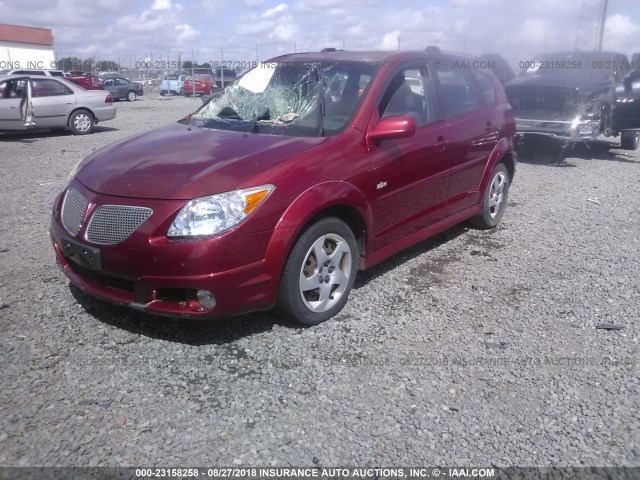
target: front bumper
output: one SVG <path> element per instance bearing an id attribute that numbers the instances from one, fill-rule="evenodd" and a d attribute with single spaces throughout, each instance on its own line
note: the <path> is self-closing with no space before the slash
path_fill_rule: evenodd
<path id="1" fill-rule="evenodd" d="M 93 111 L 97 122 L 102 122 L 116 118 L 116 107 L 112 105 L 106 105 L 103 107 L 94 108 Z"/>
<path id="2" fill-rule="evenodd" d="M 555 120 L 516 117 L 516 129 L 517 135 L 531 134 L 540 135 L 571 141 L 595 140 L 601 132 L 600 120 L 589 119 L 587 120 L 578 119 L 570 120 Z"/>
<path id="3" fill-rule="evenodd" d="M 281 259 L 270 261 L 266 256 L 274 232 L 247 234 L 235 229 L 219 237 L 199 240 L 170 239 L 164 234 L 177 211 L 184 205 L 185 201 L 163 201 L 105 196 L 94 193 L 75 182 L 74 187 L 88 199 L 89 204 L 81 230 L 74 237 L 61 224 L 61 206 L 63 193 L 54 202 L 50 233 L 58 264 L 70 281 L 87 293 L 105 300 L 150 313 L 174 317 L 189 317 L 206 318 L 232 315 L 252 311 L 269 309 L 275 304 L 278 288 Z M 113 204 L 145 206 L 153 209 L 153 214 L 127 239 L 116 245 L 96 245 L 86 240 L 86 224 L 98 205 Z M 89 267 L 65 254 L 64 244 L 67 238 L 77 245 L 85 245 L 92 250 L 99 250 L 100 260 L 97 267 Z M 216 306 L 207 310 L 197 301 L 195 293 L 198 289 L 207 290 L 215 296 Z"/>

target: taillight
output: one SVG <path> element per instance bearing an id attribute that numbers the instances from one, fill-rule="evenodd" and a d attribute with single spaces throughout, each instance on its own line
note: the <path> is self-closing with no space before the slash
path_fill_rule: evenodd
<path id="1" fill-rule="evenodd" d="M 105 99 L 105 103 L 113 103 L 113 99 L 111 95 L 109 95 L 111 94 L 107 95 Z"/>

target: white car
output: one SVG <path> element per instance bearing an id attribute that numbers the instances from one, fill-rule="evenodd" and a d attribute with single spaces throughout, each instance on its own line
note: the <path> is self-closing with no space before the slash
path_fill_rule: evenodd
<path id="1" fill-rule="evenodd" d="M 69 76 L 61 70 L 41 69 L 7 69 L 5 70 L 0 70 L 0 75 L 36 75 L 43 76 L 64 77 Z"/>
<path id="2" fill-rule="evenodd" d="M 45 129 L 62 130 L 68 128 L 75 134 L 81 135 L 90 133 L 96 124 L 115 118 L 116 112 L 111 94 L 104 90 L 86 90 L 77 85 L 62 78 L 45 76 L 26 76 L 12 75 L 10 76 L 0 76 L 0 131 L 20 131 L 36 129 Z"/>

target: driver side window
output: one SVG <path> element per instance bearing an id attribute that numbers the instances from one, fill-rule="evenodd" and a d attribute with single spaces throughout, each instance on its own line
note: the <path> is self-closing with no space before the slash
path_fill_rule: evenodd
<path id="1" fill-rule="evenodd" d="M 24 92 L 25 82 L 24 80 L 7 80 L 7 81 L 0 83 L 0 98 L 4 98 L 8 99 L 13 98 L 22 98 Z"/>
<path id="2" fill-rule="evenodd" d="M 422 126 L 437 120 L 435 105 L 434 91 L 431 79 L 425 66 L 414 67 L 401 70 L 395 74 L 380 101 L 378 108 L 380 119 L 395 116 L 404 116 L 413 118 L 418 126 Z"/>

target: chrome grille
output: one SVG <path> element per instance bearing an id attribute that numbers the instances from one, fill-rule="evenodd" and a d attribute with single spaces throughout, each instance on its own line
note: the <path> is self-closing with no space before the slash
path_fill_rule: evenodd
<path id="1" fill-rule="evenodd" d="M 113 245 L 121 242 L 130 236 L 153 212 L 151 208 L 119 205 L 102 205 L 94 213 L 87 228 L 86 238 L 92 243 L 106 245 Z"/>
<path id="2" fill-rule="evenodd" d="M 75 189 L 69 188 L 66 192 L 62 207 L 62 223 L 66 230 L 73 235 L 77 235 L 81 228 L 82 223 L 88 204 L 87 199 Z"/>

